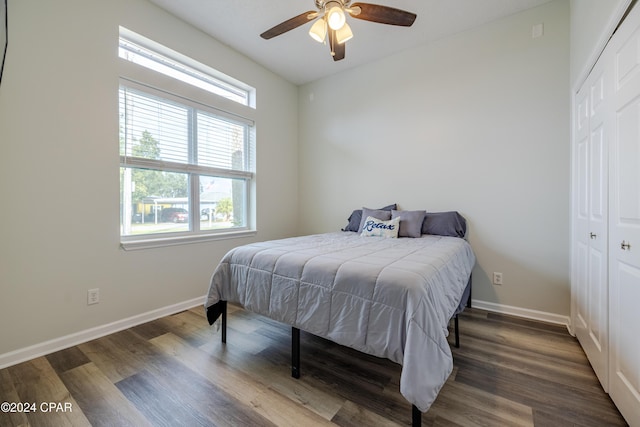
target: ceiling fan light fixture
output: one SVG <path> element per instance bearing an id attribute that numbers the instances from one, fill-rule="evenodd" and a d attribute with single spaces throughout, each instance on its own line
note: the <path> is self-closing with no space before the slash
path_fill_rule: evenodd
<path id="1" fill-rule="evenodd" d="M 347 23 L 346 13 L 352 18 L 382 24 L 408 27 L 412 26 L 417 16 L 415 13 L 410 12 L 383 5 L 356 2 L 352 4 L 352 0 L 315 0 L 316 11 L 312 10 L 302 13 L 284 21 L 260 34 L 263 39 L 267 40 L 285 33 L 308 23 L 312 24 L 309 33 L 310 37 L 319 42 L 329 45 L 331 54 L 335 62 L 345 59 L 345 52 L 346 42 L 353 37 L 353 32 Z"/>
<path id="2" fill-rule="evenodd" d="M 326 37 L 327 31 L 327 24 L 324 18 L 319 19 L 314 23 L 309 31 L 309 35 L 315 40 L 321 43 L 323 43 Z"/>
<path id="3" fill-rule="evenodd" d="M 342 7 L 338 2 L 330 2 L 327 6 L 326 12 L 328 24 L 331 29 L 336 30 L 340 29 L 345 25 L 346 21 L 346 17 Z"/>
<path id="4" fill-rule="evenodd" d="M 346 22 L 341 28 L 336 31 L 336 40 L 338 44 L 342 44 L 349 40 L 353 38 L 353 34 L 351 28 Z"/>

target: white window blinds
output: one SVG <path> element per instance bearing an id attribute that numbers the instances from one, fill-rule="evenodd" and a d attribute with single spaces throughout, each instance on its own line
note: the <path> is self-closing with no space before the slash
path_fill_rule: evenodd
<path id="1" fill-rule="evenodd" d="M 212 174 L 227 173 L 231 177 L 251 178 L 253 174 L 251 121 L 233 120 L 227 116 L 211 111 L 206 111 L 182 104 L 171 99 L 165 98 L 127 86 L 121 85 L 119 94 L 121 139 L 120 146 L 121 163 L 126 164 L 144 166 L 157 166 L 176 171 L 193 171 Z"/>

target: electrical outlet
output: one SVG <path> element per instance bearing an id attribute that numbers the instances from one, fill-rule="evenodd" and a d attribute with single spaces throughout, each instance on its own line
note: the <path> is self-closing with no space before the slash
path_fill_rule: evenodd
<path id="1" fill-rule="evenodd" d="M 493 275 L 493 284 L 496 285 L 502 285 L 503 283 L 503 277 L 501 272 L 494 272 Z"/>
<path id="2" fill-rule="evenodd" d="M 96 289 L 91 289 L 87 291 L 87 305 L 90 305 L 99 303 L 99 288 L 94 288 Z"/>

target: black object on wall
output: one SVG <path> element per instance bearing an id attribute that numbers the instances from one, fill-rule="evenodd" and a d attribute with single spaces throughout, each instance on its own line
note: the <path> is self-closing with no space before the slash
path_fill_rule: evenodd
<path id="1" fill-rule="evenodd" d="M 0 7 L 0 49 L 2 49 L 0 60 L 0 82 L 1 84 L 8 43 L 8 9 L 7 4 L 8 0 L 0 0 L 3 4 Z"/>

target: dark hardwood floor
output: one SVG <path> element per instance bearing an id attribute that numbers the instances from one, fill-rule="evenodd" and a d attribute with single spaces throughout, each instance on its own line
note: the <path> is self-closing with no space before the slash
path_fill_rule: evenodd
<path id="1" fill-rule="evenodd" d="M 32 412 L 0 412 L 0 426 L 302 426 L 323 425 L 358 426 L 388 426 L 411 425 L 411 406 L 399 393 L 400 365 L 360 353 L 305 333 L 301 332 L 302 376 L 298 381 L 290 377 L 290 327 L 230 306 L 227 345 L 220 344 L 220 334 L 207 324 L 202 307 L 192 309 L 1 370 L 0 375 L 0 402 L 13 402 L 13 409 L 27 408 Z M 431 409 L 422 416 L 424 426 L 626 426 L 625 422 L 599 384 L 580 346 L 562 327 L 468 309 L 460 316 L 461 348 L 454 348 L 454 370 Z"/>

